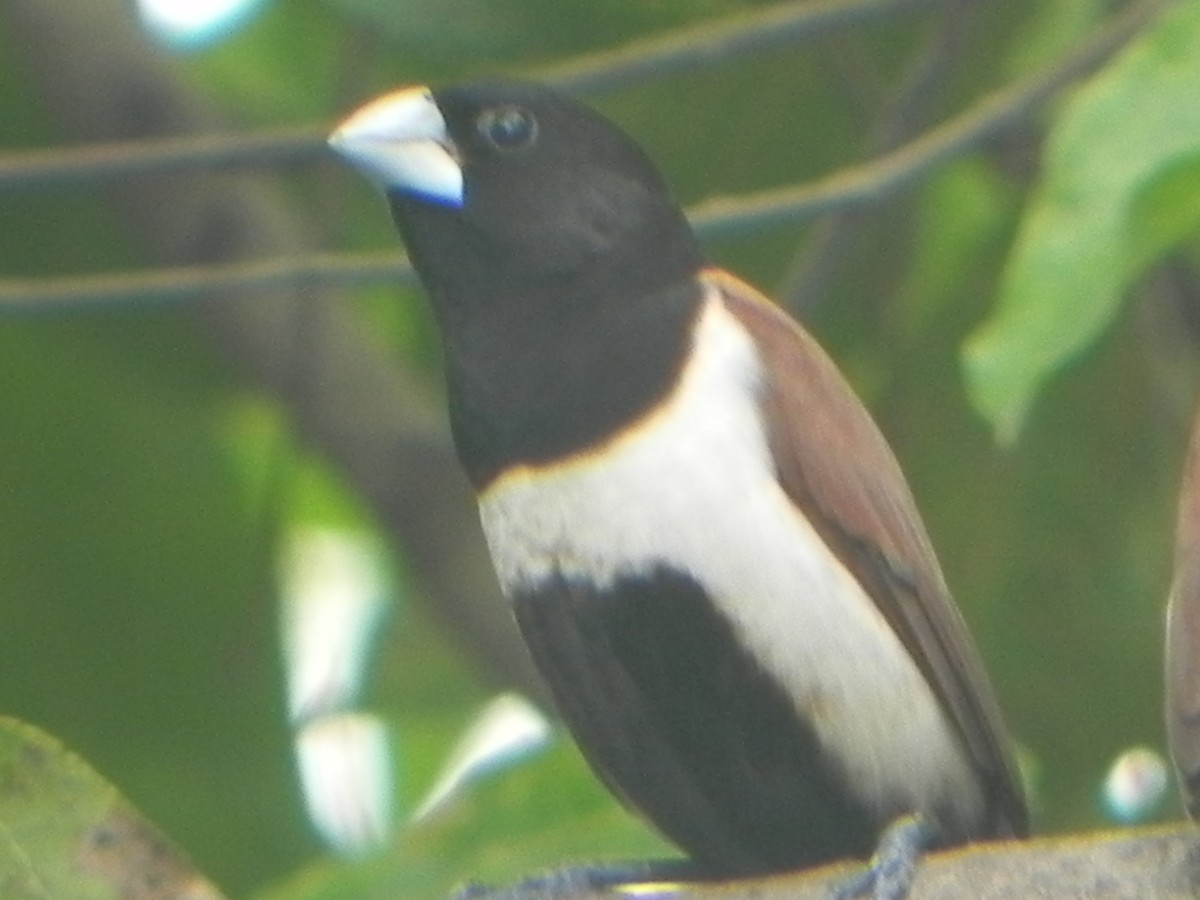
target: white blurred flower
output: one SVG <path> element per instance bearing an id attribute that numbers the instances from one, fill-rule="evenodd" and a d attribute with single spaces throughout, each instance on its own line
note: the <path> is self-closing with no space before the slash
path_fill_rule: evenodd
<path id="1" fill-rule="evenodd" d="M 205 46 L 231 34 L 249 21 L 262 5 L 262 0 L 138 0 L 137 7 L 143 26 L 160 41 L 178 50 Z"/>
<path id="2" fill-rule="evenodd" d="M 392 827 L 392 760 L 387 728 L 378 717 L 365 714 L 340 714 L 316 719 L 307 723 L 296 733 L 295 746 L 300 780 L 309 816 L 320 835 L 333 850 L 344 855 L 359 855 L 377 848 L 387 840 Z"/>
<path id="3" fill-rule="evenodd" d="M 390 744 L 385 726 L 376 716 L 348 712 L 357 702 L 366 671 L 371 643 L 389 606 L 391 591 L 385 556 L 377 539 L 364 532 L 306 527 L 293 531 L 287 538 L 280 563 L 282 637 L 289 716 L 296 730 L 294 741 L 302 793 L 312 823 L 327 844 L 339 854 L 356 855 L 370 851 L 386 841 L 392 825 L 393 780 Z"/>
<path id="4" fill-rule="evenodd" d="M 457 743 L 434 785 L 409 818 L 413 824 L 431 816 L 456 794 L 482 776 L 514 762 L 547 745 L 551 736 L 550 723 L 536 707 L 519 695 L 505 692 L 490 701 Z"/>
<path id="5" fill-rule="evenodd" d="M 322 713 L 343 710 L 357 701 L 369 654 L 370 644 L 389 605 L 391 589 L 384 554 L 377 540 L 367 533 L 308 527 L 295 530 L 287 539 L 281 562 L 282 634 L 290 718 L 295 723 Z"/>
<path id="6" fill-rule="evenodd" d="M 1103 794 L 1105 807 L 1111 816 L 1122 823 L 1132 823 L 1140 821 L 1153 814 L 1160 803 L 1168 786 L 1168 770 L 1162 755 L 1147 747 L 1134 747 L 1125 751 L 1118 756 L 1111 767 L 1105 780 Z"/>

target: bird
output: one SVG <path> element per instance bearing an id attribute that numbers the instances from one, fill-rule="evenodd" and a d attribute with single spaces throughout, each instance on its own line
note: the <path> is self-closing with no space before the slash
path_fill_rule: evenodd
<path id="1" fill-rule="evenodd" d="M 661 172 L 631 137 L 594 109 L 549 86 L 494 78 L 446 87 L 404 87 L 368 102 L 335 127 L 328 144 L 380 189 L 432 308 L 442 344 L 450 426 L 459 461 L 476 494 L 484 537 L 504 596 L 564 722 L 599 780 L 685 852 L 700 877 L 733 878 L 801 869 L 829 861 L 870 855 L 893 822 L 917 822 L 923 845 L 945 846 L 1028 834 L 1027 804 L 997 699 L 945 580 L 899 464 L 862 402 L 814 337 L 760 291 L 710 261 Z"/>
<path id="2" fill-rule="evenodd" d="M 1186 811 L 1192 820 L 1200 820 L 1200 414 L 1194 421 L 1184 464 L 1177 512 L 1173 574 L 1167 605 L 1164 661 L 1165 675 L 1164 706 L 1167 741 Z"/>

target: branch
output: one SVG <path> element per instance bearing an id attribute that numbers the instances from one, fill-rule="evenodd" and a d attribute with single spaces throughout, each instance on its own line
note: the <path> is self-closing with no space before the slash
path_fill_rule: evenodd
<path id="1" fill-rule="evenodd" d="M 828 0 L 822 3 L 796 2 L 709 25 L 681 29 L 666 36 L 633 42 L 625 47 L 575 58 L 569 62 L 531 72 L 526 77 L 572 91 L 597 92 L 654 77 L 660 77 L 818 37 L 829 31 L 923 7 L 946 3 L 950 0 Z M 328 127 L 301 126 L 274 129 L 251 134 L 211 134 L 141 140 L 75 148 L 28 151 L 0 156 L 0 190 L 26 190 L 69 187 L 84 182 L 97 182 L 210 169 L 269 168 L 310 162 L 324 154 Z"/>
<path id="2" fill-rule="evenodd" d="M 1045 71 L 986 97 L 966 112 L 895 151 L 858 166 L 848 167 L 820 181 L 725 198 L 711 199 L 689 209 L 688 214 L 701 238 L 718 239 L 875 203 L 907 188 L 941 165 L 964 154 L 1035 112 L 1061 89 L 1094 70 L 1174 0 L 1146 0 L 1115 16 L 1060 62 Z M 212 292 L 233 292 L 292 287 L 341 287 L 412 278 L 411 268 L 391 255 L 321 255 L 303 259 L 280 259 L 141 273 L 39 280 L 0 280 L 0 310 L 27 312 L 47 308 L 188 301 Z M 170 143 L 178 148 L 185 142 L 175 138 Z"/>
<path id="3" fill-rule="evenodd" d="M 761 191 L 732 198 L 714 198 L 688 210 L 696 229 L 709 238 L 721 238 L 873 203 L 910 186 L 937 167 L 967 153 L 1032 114 L 1065 87 L 1093 71 L 1141 30 L 1146 24 L 1173 4 L 1176 0 L 1145 0 L 1114 16 L 1062 60 L 1044 72 L 990 94 L 965 113 L 932 130 L 897 151 L 860 166 L 846 168 L 822 180 L 797 187 Z"/>
<path id="4" fill-rule="evenodd" d="M 964 4 L 947 10 L 935 23 L 923 49 L 900 81 L 899 86 L 878 113 L 867 135 L 866 156 L 880 156 L 914 138 L 926 125 L 951 76 L 953 66 L 962 58 L 965 47 L 965 33 L 977 17 L 980 6 Z M 801 317 L 812 313 L 819 299 L 827 296 L 829 286 L 838 271 L 846 265 L 856 247 L 869 238 L 870 230 L 863 228 L 863 214 L 847 210 L 825 218 L 787 266 L 777 294 L 782 305 Z"/>
<path id="5" fill-rule="evenodd" d="M 1200 836 L 1192 825 L 1163 827 L 1047 838 L 1029 841 L 981 844 L 928 855 L 919 864 L 909 900 L 1023 900 L 1033 897 L 1052 897 L 1061 900 L 1190 900 L 1200 894 Z M 827 900 L 858 868 L 841 864 L 797 874 L 703 886 L 689 886 L 671 896 L 677 900 Z M 578 900 L 602 900 L 612 894 L 579 896 Z"/>
<path id="6" fill-rule="evenodd" d="M 83 183 L 105 182 L 217 169 L 270 168 L 311 162 L 324 152 L 328 130 L 321 126 L 306 125 L 257 131 L 252 133 L 198 134 L 115 142 L 74 147 L 42 149 L 0 155 L 0 190 L 68 189 Z"/>
<path id="7" fill-rule="evenodd" d="M 0 279 L 0 311 L 22 314 L 42 314 L 200 301 L 219 295 L 235 296 L 285 290 L 342 289 L 374 283 L 416 283 L 415 271 L 397 251 L 347 253 L 320 253 L 223 264 L 201 264 L 132 272 L 54 278 Z"/>
<path id="8" fill-rule="evenodd" d="M 531 76 L 570 91 L 597 92 L 625 86 L 633 82 L 671 75 L 724 62 L 753 53 L 761 53 L 822 36 L 828 32 L 923 8 L 943 5 L 962 0 L 827 0 L 823 2 L 795 2 L 773 7 L 731 20 L 684 29 L 662 37 L 640 40 L 621 48 L 576 57 L 566 63 L 539 70 Z"/>

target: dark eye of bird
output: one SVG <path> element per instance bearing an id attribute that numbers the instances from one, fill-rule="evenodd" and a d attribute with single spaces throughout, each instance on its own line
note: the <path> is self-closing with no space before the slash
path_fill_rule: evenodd
<path id="1" fill-rule="evenodd" d="M 483 136 L 492 144 L 501 150 L 513 150 L 520 149 L 532 143 L 537 135 L 537 123 L 532 113 L 519 107 L 506 106 L 488 109 L 480 114 L 477 127 Z"/>

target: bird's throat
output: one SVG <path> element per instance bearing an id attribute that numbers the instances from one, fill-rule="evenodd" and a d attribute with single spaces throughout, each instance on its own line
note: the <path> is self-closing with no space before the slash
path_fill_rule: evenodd
<path id="1" fill-rule="evenodd" d="M 456 321 L 454 311 L 443 311 L 443 330 L 451 422 L 460 459 L 477 490 L 483 488 L 498 474 L 514 464 L 533 464 L 581 452 L 603 441 L 652 406 L 674 388 L 691 345 L 693 325 L 701 307 L 701 288 L 690 279 L 651 294 L 580 300 L 580 294 L 558 293 L 549 283 L 522 296 L 495 296 L 488 308 Z"/>

